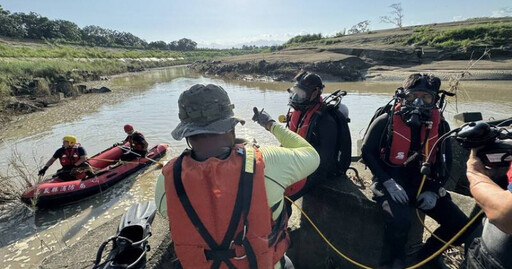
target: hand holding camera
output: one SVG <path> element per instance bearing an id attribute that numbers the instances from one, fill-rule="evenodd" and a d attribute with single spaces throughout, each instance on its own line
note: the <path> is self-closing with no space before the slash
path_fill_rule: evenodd
<path id="1" fill-rule="evenodd" d="M 473 149 L 477 149 L 476 156 L 482 161 L 485 166 L 492 167 L 504 167 L 509 165 L 512 160 L 512 133 L 506 128 L 499 128 L 482 121 L 470 122 L 459 130 L 456 135 L 456 139 L 464 148 Z"/>

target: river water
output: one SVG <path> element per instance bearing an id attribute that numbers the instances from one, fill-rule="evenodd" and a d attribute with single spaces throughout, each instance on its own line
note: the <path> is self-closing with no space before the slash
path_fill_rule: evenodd
<path id="1" fill-rule="evenodd" d="M 0 172 L 6 175 L 12 175 L 13 171 L 9 163 L 14 153 L 18 154 L 31 175 L 35 175 L 37 171 L 61 144 L 62 137 L 67 134 L 74 134 L 90 156 L 124 139 L 123 125 L 129 123 L 145 134 L 150 146 L 156 143 L 169 143 L 171 147 L 167 159 L 177 155 L 186 148 L 186 142 L 173 140 L 170 133 L 178 123 L 178 113 L 177 100 L 181 92 L 196 83 L 221 85 L 228 93 L 235 106 L 235 114 L 247 120 L 246 124 L 236 128 L 237 136 L 257 140 L 259 144 L 278 144 L 272 135 L 250 120 L 253 107 L 263 108 L 275 118 L 287 111 L 288 94 L 286 90 L 292 83 L 231 81 L 204 77 L 183 67 L 174 67 L 112 77 L 109 81 L 91 82 L 89 86 L 106 86 L 112 89 L 113 93 L 85 95 L 40 112 L 26 115 L 3 129 L 0 137 Z M 161 171 L 152 166 L 100 194 L 75 204 L 65 205 L 58 209 L 36 210 L 24 206 L 19 203 L 12 204 L 8 214 L 0 215 L 0 260 L 3 268 L 35 268 L 43 258 L 80 240 L 86 232 L 121 214 L 134 202 L 151 199 L 156 178 Z M 512 81 L 463 81 L 457 99 L 451 98 L 444 114 L 453 127 L 453 115 L 458 112 L 481 111 L 485 119 L 510 117 L 512 113 Z M 376 108 L 387 103 L 400 82 L 374 82 L 326 83 L 325 94 L 340 88 L 349 92 L 342 102 L 349 108 L 351 121 L 350 126 L 355 154 L 356 142 L 362 135 Z M 60 166 L 55 163 L 47 172 L 48 176 Z M 94 259 L 94 253 L 86 253 L 84 259 Z"/>

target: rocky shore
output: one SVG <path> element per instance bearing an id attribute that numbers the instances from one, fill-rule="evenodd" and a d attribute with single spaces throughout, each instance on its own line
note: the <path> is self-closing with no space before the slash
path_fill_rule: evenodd
<path id="1" fill-rule="evenodd" d="M 285 81 L 291 80 L 300 68 L 318 73 L 328 80 L 336 81 L 383 80 L 402 80 L 404 76 L 413 72 L 431 72 L 445 79 L 468 71 L 463 78 L 475 80 L 512 80 L 512 43 L 509 35 L 505 34 L 511 22 L 510 18 L 483 18 L 457 22 L 439 23 L 373 31 L 330 37 L 304 43 L 288 43 L 273 52 L 227 57 L 214 61 L 200 61 L 191 65 L 192 69 L 207 75 L 218 76 L 236 79 L 257 80 L 259 79 Z M 481 38 L 489 34 L 496 38 Z"/>
<path id="2" fill-rule="evenodd" d="M 277 52 L 229 57 L 214 61 L 202 61 L 196 62 L 190 66 L 191 69 L 209 76 L 218 76 L 233 79 L 256 80 L 262 79 L 266 80 L 287 81 L 291 80 L 298 70 L 303 69 L 318 73 L 327 80 L 334 81 L 388 80 L 401 80 L 410 73 L 417 72 L 429 72 L 434 73 L 444 79 L 460 74 L 468 70 L 464 78 L 472 80 L 512 80 L 512 48 L 508 47 L 490 49 L 486 52 L 486 48 L 475 48 L 471 51 L 446 51 L 429 47 L 406 47 L 387 45 L 373 47 L 362 44 L 350 44 L 313 47 L 306 47 L 286 49 Z M 486 55 L 476 64 L 472 65 L 485 51 Z"/>
<path id="3" fill-rule="evenodd" d="M 111 91 L 107 87 L 93 88 L 88 88 L 83 82 L 95 80 L 103 80 L 108 79 L 97 74 L 85 71 L 76 70 L 65 74 L 56 75 L 54 78 L 35 78 L 31 79 L 25 78 L 18 78 L 16 82 L 12 82 L 11 89 L 11 96 L 3 98 L 0 103 L 3 107 L 0 107 L 0 122 L 8 122 L 10 116 L 14 116 L 24 114 L 40 111 L 49 106 L 55 105 L 68 98 L 73 98 L 82 94 L 99 93 L 106 93 Z"/>

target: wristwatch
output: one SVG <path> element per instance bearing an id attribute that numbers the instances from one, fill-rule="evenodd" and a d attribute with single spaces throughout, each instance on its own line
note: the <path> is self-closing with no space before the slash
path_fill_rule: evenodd
<path id="1" fill-rule="evenodd" d="M 438 191 L 439 198 L 440 197 L 442 197 L 446 196 L 447 192 L 445 188 L 444 187 L 440 187 Z"/>

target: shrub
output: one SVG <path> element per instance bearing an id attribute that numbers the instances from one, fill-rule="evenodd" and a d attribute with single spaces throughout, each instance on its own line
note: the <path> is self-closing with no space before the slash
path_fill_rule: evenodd
<path id="1" fill-rule="evenodd" d="M 285 45 L 288 44 L 299 43 L 303 43 L 311 41 L 319 40 L 323 38 L 321 33 L 317 34 L 314 34 L 298 35 L 292 38 L 285 43 Z"/>
<path id="2" fill-rule="evenodd" d="M 493 46 L 497 46 L 509 44 L 512 42 L 512 23 L 484 23 L 467 26 L 461 26 L 437 31 L 428 26 L 415 29 L 413 34 L 404 42 L 407 44 L 411 44 L 426 45 L 435 47 L 456 49 L 454 48 L 466 48 L 474 44 L 481 43 Z"/>

